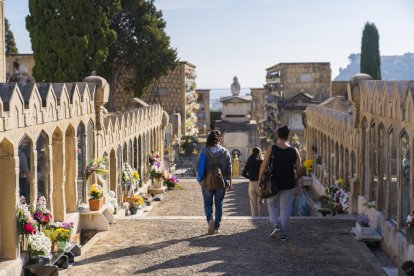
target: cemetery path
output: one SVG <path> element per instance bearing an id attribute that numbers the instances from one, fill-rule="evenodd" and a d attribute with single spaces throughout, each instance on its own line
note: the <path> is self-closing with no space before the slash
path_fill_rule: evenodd
<path id="1" fill-rule="evenodd" d="M 176 190 L 168 192 L 165 200 L 160 202 L 148 215 L 133 219 L 121 219 L 112 224 L 105 237 L 99 240 L 82 256 L 78 258 L 76 264 L 67 271 L 67 275 L 206 275 L 385 275 L 378 261 L 363 243 L 356 241 L 350 233 L 350 229 L 356 223 L 352 220 L 320 218 L 292 218 L 290 239 L 284 243 L 267 237 L 271 229 L 267 218 L 250 219 L 246 181 L 236 181 L 234 192 L 227 194 L 221 234 L 207 235 L 207 225 L 204 215 L 200 188 L 195 180 L 182 180 L 183 190 Z"/>

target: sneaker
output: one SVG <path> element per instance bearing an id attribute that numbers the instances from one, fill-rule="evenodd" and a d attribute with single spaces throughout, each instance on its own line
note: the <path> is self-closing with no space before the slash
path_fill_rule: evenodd
<path id="1" fill-rule="evenodd" d="M 214 233 L 214 226 L 215 222 L 214 219 L 211 219 L 208 224 L 208 233 L 209 235 L 213 235 Z"/>
<path id="2" fill-rule="evenodd" d="M 277 236 L 281 231 L 281 230 L 279 225 L 275 225 L 273 230 L 269 236 L 270 237 L 272 238 Z"/>
<path id="3" fill-rule="evenodd" d="M 219 234 L 220 233 L 220 229 L 218 228 L 217 227 L 214 231 L 215 234 Z"/>
<path id="4" fill-rule="evenodd" d="M 281 234 L 279 240 L 282 241 L 287 241 L 288 239 L 287 235 L 285 234 Z"/>

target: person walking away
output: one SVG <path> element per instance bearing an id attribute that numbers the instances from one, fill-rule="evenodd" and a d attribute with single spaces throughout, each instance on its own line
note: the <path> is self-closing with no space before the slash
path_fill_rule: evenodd
<path id="1" fill-rule="evenodd" d="M 261 176 L 264 170 L 267 168 L 271 153 L 273 152 L 273 167 L 272 176 L 276 182 L 279 188 L 279 192 L 274 196 L 267 198 L 266 201 L 269 213 L 270 222 L 272 223 L 273 229 L 269 237 L 276 237 L 278 234 L 281 241 L 286 241 L 288 238 L 288 227 L 289 219 L 292 213 L 293 204 L 295 197 L 300 191 L 300 185 L 302 184 L 301 171 L 301 159 L 298 150 L 290 145 L 288 142 L 290 131 L 289 126 L 283 126 L 277 130 L 277 140 L 275 144 L 268 147 L 265 153 L 264 160 L 261 166 L 259 176 Z"/>
<path id="2" fill-rule="evenodd" d="M 231 156 L 227 149 L 220 145 L 222 140 L 222 133 L 218 130 L 213 130 L 208 134 L 206 145 L 200 152 L 196 160 L 196 165 L 198 177 L 201 186 L 204 204 L 204 209 L 208 226 L 208 234 L 212 235 L 212 234 L 220 232 L 220 228 L 222 216 L 224 199 L 226 191 L 230 191 L 232 187 L 231 180 L 232 171 Z M 221 171 L 226 184 L 224 188 L 220 188 L 212 190 L 207 189 L 207 177 L 210 170 L 215 164 L 219 167 Z M 213 200 L 215 207 L 215 217 L 213 217 Z M 200 162 L 201 158 L 205 158 L 205 161 Z M 204 169 L 199 166 L 204 164 Z M 205 157 L 202 157 L 203 153 Z"/>
<path id="3" fill-rule="evenodd" d="M 242 175 L 243 176 L 249 179 L 248 193 L 251 211 L 251 217 L 261 216 L 265 215 L 264 214 L 264 204 L 262 198 L 260 197 L 259 178 L 259 173 L 261 165 L 263 161 L 263 158 L 261 149 L 257 147 L 252 149 L 252 153 L 249 157 L 243 170 Z"/>

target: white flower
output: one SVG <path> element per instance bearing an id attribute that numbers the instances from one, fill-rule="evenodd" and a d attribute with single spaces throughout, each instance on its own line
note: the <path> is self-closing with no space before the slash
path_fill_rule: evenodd
<path id="1" fill-rule="evenodd" d="M 414 216 L 412 215 L 408 215 L 407 218 L 407 224 L 411 224 L 413 222 L 414 218 Z"/>

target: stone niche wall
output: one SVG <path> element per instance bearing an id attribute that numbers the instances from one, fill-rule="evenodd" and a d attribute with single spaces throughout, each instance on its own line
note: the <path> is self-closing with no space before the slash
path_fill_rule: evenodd
<path id="1" fill-rule="evenodd" d="M 121 166 L 123 162 L 128 162 L 139 170 L 144 179 L 138 191 L 145 192 L 149 185 L 148 178 L 149 172 L 147 160 L 151 150 L 159 151 L 162 158 L 164 129 L 168 121 L 159 105 L 148 106 L 123 112 L 107 113 L 103 106 L 108 102 L 109 86 L 105 80 L 92 75 L 82 82 L 72 83 L 55 83 L 27 84 L 5 83 L 0 84 L 0 171 L 2 187 L 3 198 L 0 202 L 0 259 L 19 259 L 19 251 L 15 216 L 9 215 L 14 213 L 20 195 L 19 184 L 19 148 L 22 144 L 29 160 L 30 157 L 30 193 L 28 197 L 32 206 L 42 189 L 56 221 L 73 221 L 78 232 L 82 226 L 78 210 L 78 202 L 87 203 L 87 194 L 93 179 L 86 179 L 84 172 L 89 161 L 98 157 L 108 156 L 110 161 L 108 165 L 109 175 L 97 180 L 103 187 L 105 194 L 110 190 L 118 191 L 118 199 L 122 200 Z"/>
<path id="2" fill-rule="evenodd" d="M 331 72 L 330 63 L 280 63 L 267 69 L 268 74 L 280 71 L 281 75 L 281 79 L 280 80 L 283 85 L 282 92 L 283 90 L 283 97 L 289 99 L 302 92 L 307 93 L 318 99 L 326 99 L 331 93 Z"/>
<path id="3" fill-rule="evenodd" d="M 344 178 L 351 188 L 350 203 L 350 211 L 355 214 L 364 212 L 368 215 L 373 227 L 377 229 L 383 238 L 381 245 L 394 262 L 399 265 L 405 261 L 414 259 L 414 247 L 407 242 L 405 235 L 406 216 L 414 210 L 414 196 L 413 175 L 414 160 L 412 156 L 413 152 L 414 120 L 414 102 L 413 95 L 414 81 L 375 81 L 365 74 L 357 74 L 348 84 L 348 99 L 353 107 L 353 113 L 337 110 L 321 105 L 311 105 L 306 111 L 306 147 L 311 159 L 320 156 L 322 164 L 314 166 L 315 185 L 320 182 L 325 188 L 340 178 Z M 368 201 L 375 202 L 375 208 L 367 209 L 363 204 Z"/>

